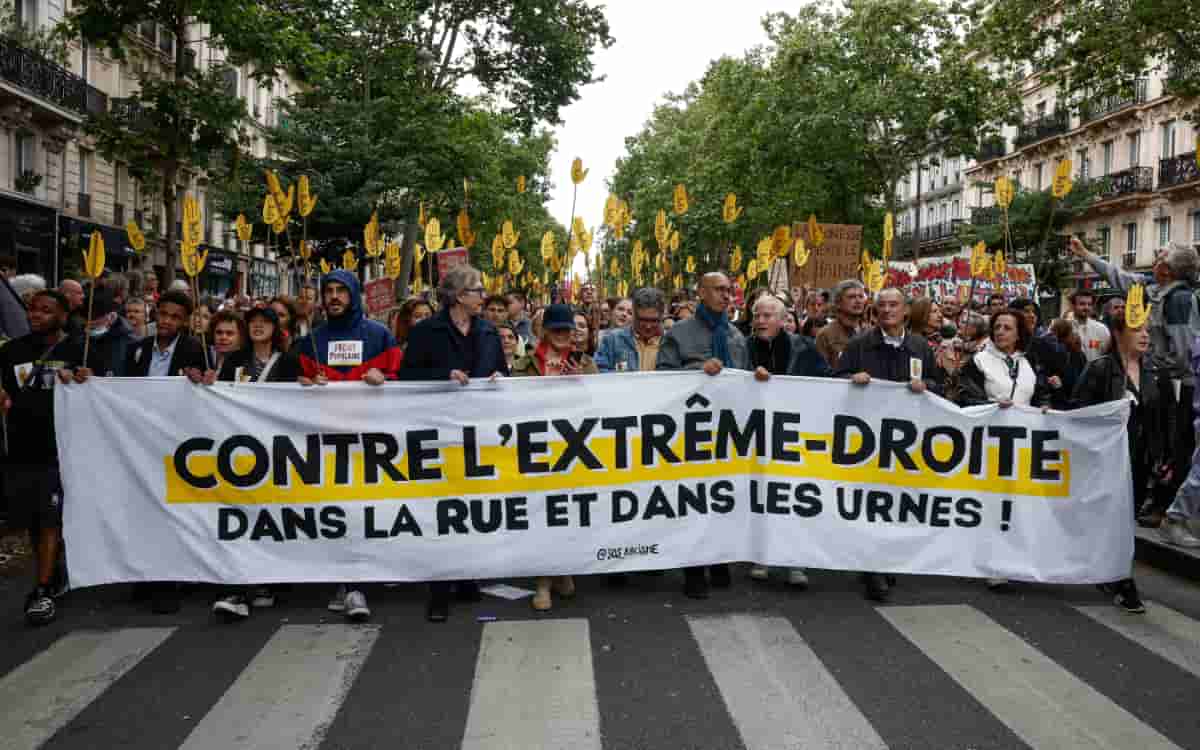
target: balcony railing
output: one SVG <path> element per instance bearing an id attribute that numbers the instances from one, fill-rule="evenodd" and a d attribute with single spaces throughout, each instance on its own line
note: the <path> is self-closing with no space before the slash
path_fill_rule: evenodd
<path id="1" fill-rule="evenodd" d="M 1158 179 L 1158 189 L 1170 188 L 1200 179 L 1200 167 L 1197 163 L 1196 153 L 1195 151 L 1169 158 L 1160 160 Z"/>
<path id="2" fill-rule="evenodd" d="M 126 127 L 136 130 L 148 129 L 153 126 L 153 114 L 151 110 L 144 107 L 136 98 L 111 98 L 110 103 L 110 114 L 112 118 L 121 122 Z"/>
<path id="3" fill-rule="evenodd" d="M 971 215 L 970 224 L 978 226 L 982 226 L 999 224 L 1002 218 L 1002 212 L 999 206 L 991 206 L 989 207 L 979 207 L 971 209 Z"/>
<path id="4" fill-rule="evenodd" d="M 91 217 L 91 195 L 88 193 L 78 193 L 77 196 L 78 215 L 82 217 Z"/>
<path id="5" fill-rule="evenodd" d="M 1094 120 L 1136 104 L 1144 103 L 1147 99 L 1148 91 L 1148 83 L 1146 79 L 1137 79 L 1129 92 L 1090 100 L 1085 100 L 1079 104 L 1079 114 L 1081 123 Z"/>
<path id="6" fill-rule="evenodd" d="M 126 222 L 124 205 L 120 203 L 114 203 L 113 208 L 113 224 L 116 226 L 124 226 Z"/>
<path id="7" fill-rule="evenodd" d="M 1154 178 L 1153 169 L 1149 167 L 1133 167 L 1109 175 L 1098 180 L 1101 185 L 1096 197 L 1097 200 L 1105 200 L 1140 193 L 1152 192 L 1154 188 Z"/>
<path id="8" fill-rule="evenodd" d="M 105 99 L 105 94 L 87 84 L 83 79 L 49 60 L 7 38 L 0 36 L 0 77 L 22 88 L 55 104 L 82 114 L 88 114 Z"/>
<path id="9" fill-rule="evenodd" d="M 956 236 L 958 227 L 964 222 L 960 218 L 948 221 L 921 227 L 921 242 L 936 242 L 951 238 Z"/>
<path id="10" fill-rule="evenodd" d="M 1059 110 L 1051 114 L 1047 115 L 1022 123 L 1018 128 L 1018 132 L 1014 145 L 1019 148 L 1065 133 L 1069 128 L 1069 114 L 1064 110 Z"/>
<path id="11" fill-rule="evenodd" d="M 1006 141 L 1002 136 L 985 140 L 981 144 L 978 159 L 980 163 L 988 161 L 1002 157 L 1006 155 Z"/>

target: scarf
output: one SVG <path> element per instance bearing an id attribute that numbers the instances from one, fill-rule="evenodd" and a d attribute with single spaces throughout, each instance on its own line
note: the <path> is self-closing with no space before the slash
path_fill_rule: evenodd
<path id="1" fill-rule="evenodd" d="M 539 343 L 534 352 L 534 361 L 539 375 L 547 375 L 547 361 L 550 351 L 550 347 L 548 342 L 544 340 Z M 573 344 L 564 354 L 560 354 L 561 361 L 567 360 L 574 351 Z M 561 364 L 560 362 L 559 370 L 556 374 L 561 374 Z"/>
<path id="2" fill-rule="evenodd" d="M 714 358 L 719 359 L 724 367 L 732 367 L 733 364 L 728 342 L 728 317 L 726 313 L 717 314 L 708 309 L 706 305 L 699 304 L 694 315 L 708 328 L 712 331 L 712 353 Z"/>

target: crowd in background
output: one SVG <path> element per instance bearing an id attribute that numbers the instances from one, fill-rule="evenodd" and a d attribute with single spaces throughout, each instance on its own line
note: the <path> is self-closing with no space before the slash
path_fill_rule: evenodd
<path id="1" fill-rule="evenodd" d="M 1186 522 L 1200 515 L 1200 468 L 1196 468 L 1195 378 L 1200 369 L 1200 319 L 1195 288 L 1200 262 L 1194 249 L 1179 245 L 1163 248 L 1149 276 L 1134 275 L 1110 265 L 1073 239 L 1071 248 L 1106 281 L 1103 299 L 1087 288 L 1072 292 L 1064 315 L 1045 321 L 1037 301 L 993 292 L 984 299 L 912 297 L 890 287 L 870 296 L 861 281 L 847 278 L 829 289 L 751 290 L 739 307 L 731 280 L 719 272 L 704 275 L 688 290 L 637 289 L 631 297 L 601 297 L 595 285 L 583 284 L 570 302 L 541 303 L 518 291 L 488 296 L 478 270 L 462 264 L 443 275 L 435 294 L 406 298 L 381 322 L 366 316 L 360 280 L 351 272 L 336 270 L 294 296 L 194 300 L 185 281 L 161 291 L 154 271 L 109 274 L 90 287 L 71 278 L 50 290 L 38 276 L 15 276 L 12 262 L 0 257 L 0 408 L 5 414 L 3 511 L 11 525 L 29 529 L 36 559 L 35 583 L 24 613 L 32 624 L 55 618 L 57 600 L 70 586 L 60 538 L 63 501 L 53 429 L 52 394 L 55 383 L 99 377 L 185 376 L 200 385 L 224 381 L 294 382 L 315 387 L 332 381 L 449 380 L 464 384 L 479 378 L 614 374 L 696 368 L 714 376 L 726 368 L 751 371 L 760 382 L 778 375 L 844 378 L 865 389 L 878 379 L 905 383 L 916 393 L 932 392 L 965 407 L 985 405 L 1065 410 L 1129 398 L 1132 406 L 1128 428 L 1135 515 L 1142 526 L 1155 527 L 1169 544 L 1199 547 Z M 276 587 L 249 587 L 221 592 L 213 611 L 234 621 L 275 603 Z M 447 620 L 452 596 L 468 601 L 480 596 L 476 581 L 430 584 L 426 616 L 434 622 Z M 684 570 L 684 593 L 696 599 L 732 582 L 728 565 Z M 349 580 L 334 590 L 328 608 L 357 620 L 370 615 L 362 585 Z M 537 577 L 532 605 L 541 612 L 576 592 L 571 576 Z M 162 582 L 134 587 L 157 613 L 178 609 L 181 585 Z M 1126 612 L 1145 611 L 1132 578 L 1101 587 Z M 863 571 L 864 592 L 873 600 L 886 602 L 895 578 Z M 1149 319 L 1127 315 L 1124 296 L 1136 284 L 1143 288 Z M 791 586 L 808 586 L 807 570 L 782 571 Z M 771 571 L 754 565 L 750 577 L 767 581 Z M 987 585 L 1000 591 L 1013 585 L 995 578 Z M 626 576 L 613 575 L 609 584 L 623 586 Z"/>

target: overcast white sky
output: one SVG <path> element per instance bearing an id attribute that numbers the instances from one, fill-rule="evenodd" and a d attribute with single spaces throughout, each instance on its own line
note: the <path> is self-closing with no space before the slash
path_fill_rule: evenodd
<path id="1" fill-rule="evenodd" d="M 565 226 L 571 217 L 572 184 L 569 170 L 574 157 L 579 156 L 590 171 L 585 182 L 580 187 L 576 211 L 590 227 L 599 223 L 607 193 L 604 181 L 613 174 L 616 159 L 624 153 L 624 138 L 637 133 L 665 92 L 677 92 L 703 75 L 710 61 L 726 54 L 735 55 L 767 40 L 759 20 L 770 11 L 796 12 L 805 4 L 799 0 L 741 0 L 732 3 L 715 0 L 609 0 L 605 5 L 614 45 L 595 54 L 596 71 L 607 79 L 581 89 L 581 99 L 563 111 L 563 125 L 557 129 L 558 150 L 552 157 L 551 181 L 555 184 L 548 210 Z"/>

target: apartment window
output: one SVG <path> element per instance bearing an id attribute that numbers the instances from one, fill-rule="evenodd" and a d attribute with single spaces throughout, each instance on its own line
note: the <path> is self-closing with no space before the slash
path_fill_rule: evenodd
<path id="1" fill-rule="evenodd" d="M 1043 189 L 1043 183 L 1044 163 L 1039 163 L 1034 165 L 1034 189 L 1039 191 Z"/>
<path id="2" fill-rule="evenodd" d="M 928 224 L 932 226 L 935 222 L 936 216 L 934 207 L 930 206 L 928 209 Z"/>
<path id="3" fill-rule="evenodd" d="M 1129 167 L 1135 167 L 1140 166 L 1141 132 L 1130 133 L 1128 137 L 1128 159 Z"/>
<path id="4" fill-rule="evenodd" d="M 1037 103 L 1036 108 L 1038 118 L 1042 118 L 1046 116 L 1048 104 L 1047 101 L 1043 100 Z"/>
<path id="5" fill-rule="evenodd" d="M 86 40 L 81 38 L 80 46 L 81 52 L 81 77 L 86 82 L 90 82 L 89 71 L 89 47 Z"/>
<path id="6" fill-rule="evenodd" d="M 79 192 L 83 194 L 90 194 L 92 183 L 92 153 L 85 149 L 79 148 Z"/>
<path id="7" fill-rule="evenodd" d="M 951 215 L 951 219 L 956 219 L 960 218 L 960 202 L 956 199 L 952 204 Z"/>
<path id="8" fill-rule="evenodd" d="M 1192 214 L 1192 241 L 1196 244 L 1200 244 L 1200 211 L 1197 211 Z"/>
<path id="9" fill-rule="evenodd" d="M 119 163 L 115 163 L 113 170 L 113 177 L 114 183 L 113 188 L 114 202 L 120 204 L 125 204 L 125 199 L 124 190 L 125 192 L 124 167 Z"/>
<path id="10" fill-rule="evenodd" d="M 15 136 L 15 176 L 18 177 L 27 172 L 35 172 L 34 145 L 35 141 L 33 135 L 28 133 L 17 133 Z"/>
<path id="11" fill-rule="evenodd" d="M 1113 148 L 1114 144 L 1112 140 L 1102 143 L 1102 177 L 1111 174 L 1113 165 Z"/>
<path id="12" fill-rule="evenodd" d="M 1161 158 L 1168 159 L 1175 156 L 1176 123 L 1172 121 L 1161 124 Z"/>
<path id="13" fill-rule="evenodd" d="M 1167 247 L 1171 241 L 1171 217 L 1164 217 L 1156 220 L 1158 239 L 1158 248 Z"/>
<path id="14" fill-rule="evenodd" d="M 1107 260 L 1111 258 L 1111 228 L 1107 226 L 1103 226 L 1099 228 L 1099 235 L 1100 255 Z"/>
<path id="15" fill-rule="evenodd" d="M 1088 149 L 1079 149 L 1076 153 L 1076 159 L 1078 167 L 1078 174 L 1081 181 L 1090 179 L 1090 159 Z"/>
<path id="16" fill-rule="evenodd" d="M 1125 250 L 1123 261 L 1123 265 L 1127 268 L 1131 268 L 1135 266 L 1137 261 L 1138 237 L 1138 225 L 1135 223 L 1128 223 L 1124 225 L 1126 237 Z"/>
<path id="17" fill-rule="evenodd" d="M 19 24 L 30 30 L 35 30 L 38 25 L 38 16 L 37 12 L 38 4 L 38 0 L 15 0 L 14 6 L 14 11 L 15 21 Z"/>

